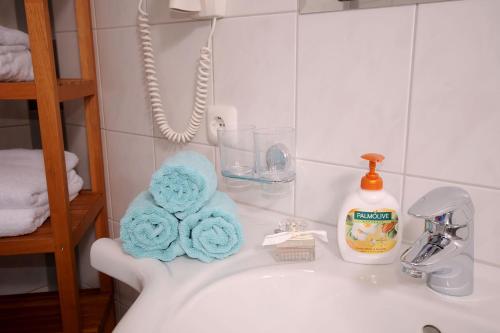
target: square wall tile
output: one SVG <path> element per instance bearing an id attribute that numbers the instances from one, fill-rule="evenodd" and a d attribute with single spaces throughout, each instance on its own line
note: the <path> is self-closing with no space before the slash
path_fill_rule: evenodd
<path id="1" fill-rule="evenodd" d="M 104 117 L 104 128 L 112 130 L 147 135 L 152 135 L 152 114 L 149 104 L 146 99 L 147 90 L 143 70 L 142 55 L 135 27 L 98 30 L 98 39 L 101 88 L 102 110 Z"/>
<path id="2" fill-rule="evenodd" d="M 95 24 L 96 28 L 109 28 L 136 25 L 137 21 L 137 12 L 138 0 L 94 0 L 93 5 L 95 13 Z"/>
<path id="3" fill-rule="evenodd" d="M 21 126 L 0 127 L 0 149 L 6 149 L 19 148 L 32 149 L 31 131 L 29 125 L 19 125 Z"/>
<path id="4" fill-rule="evenodd" d="M 228 0 L 226 6 L 227 16 L 241 16 L 261 14 L 278 13 L 294 11 L 297 11 L 297 5 L 298 1 L 290 0 L 255 0 L 251 1 L 245 0 Z"/>
<path id="5" fill-rule="evenodd" d="M 189 21 L 198 20 L 192 13 L 186 12 L 175 11 L 170 9 L 169 2 L 171 1 L 159 0 L 147 0 L 147 10 L 150 16 L 149 18 L 151 23 L 155 24 L 162 23 L 185 21 Z"/>
<path id="6" fill-rule="evenodd" d="M 336 225 L 338 220 L 341 207 L 347 196 L 359 188 L 361 177 L 368 171 L 362 169 L 337 166 L 300 160 L 297 160 L 296 209 L 296 215 L 305 218 L 320 222 Z M 403 176 L 389 173 L 382 173 L 381 173 L 384 183 L 384 189 L 391 194 L 401 203 L 402 194 L 402 184 Z"/>
<path id="7" fill-rule="evenodd" d="M 407 173 L 429 177 L 495 187 L 500 188 L 500 155 L 496 153 L 500 139 L 500 132 L 497 127 L 500 122 L 500 39 L 498 35 L 500 24 L 498 17 L 500 10 L 500 2 L 493 0 L 478 0 L 476 1 L 456 1 L 419 6 L 416 41 L 414 75 L 412 91 Z"/>
<path id="8" fill-rule="evenodd" d="M 90 250 L 93 243 L 96 239 L 95 234 L 95 228 L 90 228 L 86 233 L 80 242 L 77 247 L 78 259 L 78 268 L 80 280 L 80 284 L 82 288 L 99 288 L 99 278 L 98 271 L 91 266 L 90 259 Z"/>
<path id="9" fill-rule="evenodd" d="M 233 16 L 246 16 L 263 14 L 278 13 L 297 11 L 297 1 L 289 0 L 254 0 L 250 1 L 246 0 L 228 0 L 226 3 L 226 13 L 225 18 Z M 197 20 L 196 16 L 190 13 L 185 13 L 174 11 L 169 8 L 169 2 L 164 0 L 148 0 L 148 10 L 150 14 L 150 19 L 152 23 L 160 23 L 191 20 Z"/>
<path id="10" fill-rule="evenodd" d="M 77 33 L 73 31 L 68 32 L 55 32 L 59 73 L 61 77 L 68 78 L 80 78 L 79 48 L 77 38 Z M 64 121 L 68 124 L 81 125 L 85 125 L 83 99 L 79 99 L 77 100 L 72 100 L 63 102 Z M 60 2 L 64 3 L 65 1 Z"/>
<path id="11" fill-rule="evenodd" d="M 120 223 L 118 222 L 113 221 L 112 223 L 113 239 L 117 239 L 120 238 Z"/>
<path id="12" fill-rule="evenodd" d="M 52 8 L 53 18 L 54 22 L 53 29 L 56 33 L 59 32 L 76 31 L 76 20 L 75 11 L 74 0 L 57 0 L 52 2 Z"/>
<path id="13" fill-rule="evenodd" d="M 210 23 L 206 21 L 194 21 L 171 24 L 154 25 L 152 29 L 152 36 L 154 47 L 157 73 L 162 101 L 170 126 L 179 132 L 184 131 L 187 127 L 193 111 L 196 85 L 196 76 L 201 47 L 206 45 L 210 29 Z M 203 121 L 193 142 L 207 143 L 205 120 Z M 157 125 L 154 124 L 155 136 L 162 137 Z M 207 103 L 211 102 L 211 93 Z M 212 87 L 212 81 L 208 85 Z"/>
<path id="14" fill-rule="evenodd" d="M 154 170 L 154 149 L 153 138 L 109 131 L 107 131 L 107 153 L 109 173 L 111 199 L 111 203 L 113 214 L 113 219 L 118 222 L 122 217 L 131 201 L 141 192 L 147 189 L 152 174 Z"/>
<path id="15" fill-rule="evenodd" d="M 216 149 L 216 169 L 218 177 L 218 190 L 225 192 L 235 201 L 241 203 L 294 216 L 294 198 L 295 184 L 291 183 L 284 185 L 263 185 L 253 182 L 228 179 L 221 175 L 220 154 L 219 149 Z"/>
<path id="16" fill-rule="evenodd" d="M 86 131 L 85 127 L 81 126 L 70 125 L 66 125 L 66 137 L 67 145 L 66 149 L 71 152 L 77 155 L 79 159 L 79 162 L 75 169 L 77 173 L 81 176 L 84 181 L 83 188 L 87 189 L 91 189 L 91 183 L 89 171 L 89 165 L 87 143 L 87 138 Z"/>
<path id="17" fill-rule="evenodd" d="M 404 215 L 404 224 L 403 239 L 408 242 L 413 242 L 420 236 L 424 229 L 424 224 L 423 220 L 410 216 L 406 213 L 412 204 L 432 189 L 443 186 L 457 186 L 462 188 L 470 194 L 475 208 L 474 224 L 475 240 L 475 258 L 495 265 L 500 266 L 500 243 L 497 241 L 500 236 L 500 220 L 498 216 L 498 206 L 500 202 L 500 190 L 495 190 L 472 186 L 466 186 L 443 182 L 413 177 L 406 177 L 403 207 Z"/>
<path id="18" fill-rule="evenodd" d="M 155 151 L 155 169 L 158 169 L 166 159 L 172 156 L 176 153 L 182 150 L 191 150 L 199 153 L 207 157 L 208 160 L 215 164 L 215 148 L 211 146 L 199 144 L 192 143 L 185 145 L 181 146 L 177 144 L 174 144 L 169 141 L 165 139 L 154 139 Z"/>
<path id="19" fill-rule="evenodd" d="M 15 1 L 0 1 L 0 22 L 2 22 L 2 26 L 7 27 L 13 29 L 17 29 L 18 25 L 16 15 L 16 10 Z"/>
<path id="20" fill-rule="evenodd" d="M 359 157 L 362 153 L 374 151 L 384 154 L 387 158 L 383 166 L 384 170 L 401 172 L 403 168 L 412 49 L 415 6 L 392 7 L 394 8 L 358 10 L 305 15 L 299 15 L 298 73 L 297 156 L 301 158 L 323 162 L 357 166 L 365 166 Z"/>
<path id="21" fill-rule="evenodd" d="M 140 294 L 136 290 L 124 283 L 119 281 L 116 281 L 118 297 L 119 301 L 122 305 L 131 306 L 135 301 L 139 295 Z"/>
<path id="22" fill-rule="evenodd" d="M 129 305 L 124 305 L 117 301 L 115 301 L 115 309 L 116 319 L 118 323 L 123 317 L 126 313 L 130 307 Z"/>
<path id="23" fill-rule="evenodd" d="M 43 254 L 30 254 L 32 255 L 5 256 L 0 257 L 0 295 L 17 294 L 26 293 L 44 287 L 48 286 L 49 282 L 47 265 L 45 255 Z"/>
<path id="24" fill-rule="evenodd" d="M 107 213 L 109 219 L 113 219 L 113 215 L 111 201 L 110 183 L 109 178 L 109 167 L 107 149 L 107 140 L 106 131 L 101 129 L 101 142 L 103 154 L 103 163 L 105 182 L 106 195 Z M 110 228 L 110 233 L 112 236 L 112 232 Z"/>
<path id="25" fill-rule="evenodd" d="M 0 128 L 5 127 L 25 125 L 29 125 L 29 118 L 28 105 L 27 101 L 2 100 L 0 103 Z"/>
<path id="26" fill-rule="evenodd" d="M 234 105 L 238 110 L 238 121 L 243 124 L 253 124 L 259 127 L 280 126 L 294 126 L 295 112 L 295 72 L 296 14 L 279 14 L 275 15 L 229 18 L 222 20 L 219 24 L 214 38 L 215 102 L 219 104 Z"/>

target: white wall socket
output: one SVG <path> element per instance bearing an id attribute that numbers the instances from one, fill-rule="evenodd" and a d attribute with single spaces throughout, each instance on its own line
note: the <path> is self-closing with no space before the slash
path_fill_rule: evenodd
<path id="1" fill-rule="evenodd" d="M 208 108 L 206 121 L 208 142 L 213 145 L 217 145 L 217 130 L 224 127 L 229 129 L 233 128 L 237 128 L 237 110 L 234 106 L 224 105 L 210 105 Z"/>

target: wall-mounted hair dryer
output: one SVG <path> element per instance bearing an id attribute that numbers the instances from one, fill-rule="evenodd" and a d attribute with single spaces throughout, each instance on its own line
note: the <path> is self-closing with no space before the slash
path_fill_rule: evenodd
<path id="1" fill-rule="evenodd" d="M 171 9 L 183 12 L 200 12 L 201 10 L 201 1 L 199 0 L 170 0 L 170 1 L 169 5 Z"/>
<path id="2" fill-rule="evenodd" d="M 215 29 L 216 19 L 225 15 L 225 4 L 226 0 L 170 0 L 169 5 L 172 10 L 193 13 L 193 16 L 200 18 L 212 18 L 212 24 L 208 39 L 207 44 L 201 48 L 200 57 L 196 74 L 196 86 L 192 113 L 189 122 L 183 131 L 179 131 L 172 128 L 168 122 L 166 114 L 164 110 L 160 93 L 160 86 L 156 74 L 155 62 L 151 32 L 151 27 L 149 23 L 149 14 L 143 7 L 143 0 L 139 0 L 138 9 L 138 26 L 143 54 L 145 76 L 148 88 L 148 94 L 154 118 L 162 134 L 169 140 L 176 143 L 186 143 L 191 141 L 198 131 L 203 119 L 207 106 L 212 65 L 212 37 Z"/>

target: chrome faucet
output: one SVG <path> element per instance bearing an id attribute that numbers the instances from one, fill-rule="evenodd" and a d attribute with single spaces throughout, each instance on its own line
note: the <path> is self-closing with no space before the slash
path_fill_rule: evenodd
<path id="1" fill-rule="evenodd" d="M 426 278 L 428 287 L 442 294 L 454 296 L 464 296 L 472 294 L 473 288 L 474 238 L 474 206 L 468 193 L 459 187 L 440 187 L 429 192 L 412 205 L 408 211 L 410 215 L 425 219 L 425 230 L 415 243 L 401 255 L 402 271 L 415 278 Z"/>

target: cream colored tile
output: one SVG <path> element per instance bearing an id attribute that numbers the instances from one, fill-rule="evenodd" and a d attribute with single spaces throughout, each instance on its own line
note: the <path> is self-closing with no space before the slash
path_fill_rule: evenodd
<path id="1" fill-rule="evenodd" d="M 107 134 L 108 162 L 111 198 L 111 202 L 114 220 L 119 221 L 122 217 L 129 204 L 139 193 L 147 188 L 149 184 L 151 176 L 154 170 L 154 155 L 153 138 L 108 131 Z"/>
<path id="2" fill-rule="evenodd" d="M 49 283 L 47 275 L 47 270 L 45 258 L 44 254 L 37 254 L 33 255 L 11 256 L 4 256 L 0 257 L 0 295 L 17 294 L 26 293 L 36 289 L 48 286 Z"/>
<path id="3" fill-rule="evenodd" d="M 116 239 L 120 238 L 120 223 L 118 222 L 114 222 L 113 220 L 112 226 L 113 234 L 113 238 Z"/>
<path id="4" fill-rule="evenodd" d="M 243 0 L 228 0 L 226 9 L 227 11 L 227 16 L 240 16 L 261 14 L 278 13 L 294 11 L 297 11 L 297 5 L 298 1 L 284 0 L 255 0 L 251 1 Z"/>
<path id="5" fill-rule="evenodd" d="M 296 215 L 316 221 L 336 225 L 342 204 L 349 194 L 359 189 L 361 177 L 368 171 L 366 170 L 354 168 L 337 166 L 320 163 L 298 160 L 297 165 L 296 206 Z M 402 192 L 402 184 L 403 176 L 399 175 L 381 172 L 384 183 L 384 189 L 395 197 L 401 202 Z"/>
<path id="6" fill-rule="evenodd" d="M 22 126 L 4 127 L 0 127 L 0 149 L 24 148 L 28 149 L 32 149 L 31 133 L 29 125 L 20 125 Z"/>
<path id="7" fill-rule="evenodd" d="M 103 163 L 105 180 L 106 198 L 107 210 L 108 218 L 113 219 L 113 215 L 112 208 L 111 199 L 110 180 L 109 182 L 110 177 L 108 157 L 107 148 L 107 137 L 106 132 L 105 130 L 101 130 L 101 140 L 103 155 Z M 111 234 L 111 230 L 110 228 L 110 232 Z"/>
<path id="8" fill-rule="evenodd" d="M 15 1 L 0 1 L 0 22 L 2 22 L 2 26 L 8 27 L 9 28 L 16 29 L 18 28 L 17 24 L 16 13 Z"/>
<path id="9" fill-rule="evenodd" d="M 155 25 L 152 30 L 152 35 L 154 46 L 157 72 L 163 104 L 170 126 L 179 132 L 184 131 L 190 119 L 194 105 L 196 71 L 201 47 L 206 45 L 210 27 L 208 21 L 196 21 L 171 24 Z M 198 132 L 193 141 L 199 143 L 207 143 L 205 122 L 203 121 Z M 156 125 L 154 125 L 155 136 L 162 137 Z"/>
<path id="10" fill-rule="evenodd" d="M 500 24 L 497 14 L 500 10 L 500 2 L 493 0 L 477 0 L 440 3 L 419 6 L 413 83 L 407 172 L 416 175 L 488 186 L 500 187 L 500 155 L 495 152 L 500 141 L 500 132 L 497 127 L 500 122 L 500 41 L 498 35 Z"/>
<path id="11" fill-rule="evenodd" d="M 215 163 L 215 148 L 211 146 L 193 143 L 181 146 L 176 144 L 174 144 L 165 139 L 154 139 L 155 149 L 155 169 L 159 168 L 166 159 L 172 156 L 177 152 L 183 150 L 191 150 L 199 153 L 205 156 L 213 163 Z"/>
<path id="12" fill-rule="evenodd" d="M 278 185 L 274 186 L 264 185 L 252 182 L 229 179 L 224 178 L 221 174 L 220 157 L 219 150 L 216 148 L 216 169 L 218 177 L 218 190 L 225 192 L 235 201 L 241 203 L 279 212 L 290 215 L 294 215 L 294 198 L 295 184 L 291 183 L 284 185 Z"/>
<path id="13" fill-rule="evenodd" d="M 78 268 L 80 279 L 80 286 L 84 288 L 99 288 L 99 279 L 98 272 L 91 266 L 90 261 L 90 250 L 92 245 L 95 240 L 95 228 L 90 228 L 86 233 L 80 242 L 77 247 L 78 259 Z"/>
<path id="14" fill-rule="evenodd" d="M 79 50 L 76 32 L 60 32 L 55 34 L 56 38 L 59 72 L 60 76 L 66 78 L 80 78 Z M 63 104 L 64 121 L 68 124 L 81 125 L 85 124 L 83 105 L 83 100 L 78 100 L 64 101 Z M 65 1 L 60 2 L 64 3 Z"/>
<path id="15" fill-rule="evenodd" d="M 405 184 L 405 190 L 403 206 L 405 227 L 403 233 L 404 241 L 411 242 L 415 241 L 424 230 L 424 222 L 420 219 L 410 216 L 406 213 L 413 203 L 432 189 L 443 186 L 457 186 L 462 188 L 470 194 L 475 207 L 475 215 L 474 219 L 475 229 L 475 258 L 482 260 L 495 265 L 500 265 L 500 244 L 497 239 L 500 235 L 500 221 L 498 217 L 498 204 L 500 201 L 500 190 L 493 190 L 479 187 L 458 185 L 453 183 L 436 181 L 407 176 Z"/>
<path id="16" fill-rule="evenodd" d="M 108 28 L 135 25 L 137 21 L 137 12 L 138 0 L 94 0 L 93 5 L 95 13 L 95 24 L 97 28 Z"/>
<path id="17" fill-rule="evenodd" d="M 412 41 L 415 10 L 415 6 L 404 6 L 374 10 L 358 10 L 307 15 L 300 15 L 299 21 L 298 64 L 298 79 L 297 152 L 298 157 L 316 161 L 356 166 L 365 166 L 359 157 L 363 153 L 372 151 L 381 153 L 388 156 L 382 169 L 401 172 L 403 168 L 405 142 Z"/>
<path id="18" fill-rule="evenodd" d="M 118 289 L 119 290 L 117 290 L 120 303 L 128 307 L 132 305 L 133 303 L 137 298 L 139 294 L 137 291 L 124 283 L 117 281 Z"/>
<path id="19" fill-rule="evenodd" d="M 59 32 L 76 31 L 76 22 L 75 13 L 74 0 L 58 0 L 52 2 L 52 10 L 54 22 L 54 31 Z"/>
<path id="20" fill-rule="evenodd" d="M 29 118 L 28 105 L 27 101 L 12 101 L 2 100 L 0 103 L 0 128 L 5 127 L 25 125 L 29 125 Z"/>
<path id="21" fill-rule="evenodd" d="M 285 0 L 254 0 L 250 1 L 246 0 L 230 0 L 226 2 L 226 13 L 225 17 L 238 16 L 245 16 L 262 14 L 279 13 L 294 11 L 297 11 L 297 1 Z M 151 17 L 151 22 L 156 23 L 160 23 L 180 21 L 192 20 L 199 19 L 189 13 L 182 13 L 170 10 L 168 1 L 160 0 L 148 0 L 148 6 Z"/>
<path id="22" fill-rule="evenodd" d="M 144 78 L 141 54 L 139 48 L 135 26 L 130 28 L 110 29 L 98 30 L 97 35 L 98 37 L 102 108 L 104 116 L 104 128 L 117 131 L 121 131 L 145 135 L 152 135 L 152 115 L 149 105 L 146 100 L 146 88 L 144 84 Z"/>
<path id="23" fill-rule="evenodd" d="M 71 152 L 75 153 L 79 157 L 79 162 L 75 169 L 78 174 L 83 178 L 84 182 L 84 188 L 91 188 L 90 176 L 89 171 L 89 166 L 86 131 L 85 127 L 72 125 L 66 125 L 66 139 L 67 145 L 66 149 Z"/>
<path id="24" fill-rule="evenodd" d="M 214 41 L 215 89 L 215 103 L 220 104 L 234 105 L 238 110 L 238 121 L 243 124 L 254 124 L 261 127 L 278 126 L 294 126 L 295 94 L 295 46 L 296 14 L 279 14 L 277 15 L 230 18 L 222 20 L 218 26 Z"/>

